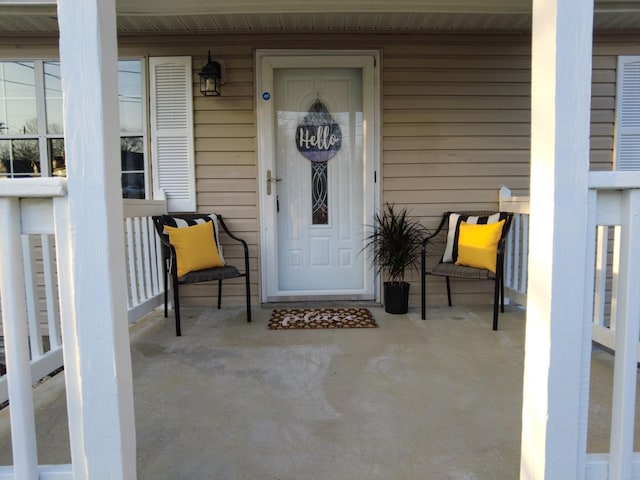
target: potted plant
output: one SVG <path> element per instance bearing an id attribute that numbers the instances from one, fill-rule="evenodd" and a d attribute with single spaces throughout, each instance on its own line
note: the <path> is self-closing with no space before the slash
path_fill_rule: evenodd
<path id="1" fill-rule="evenodd" d="M 401 314 L 407 313 L 408 309 L 409 290 L 410 284 L 404 281 L 406 270 L 411 268 L 418 269 L 420 260 L 422 241 L 428 231 L 417 219 L 408 216 L 406 208 L 398 209 L 392 204 L 386 203 L 383 210 L 375 213 L 373 225 L 368 226 L 371 231 L 366 238 L 364 249 L 368 251 L 377 274 L 383 273 L 386 280 L 384 284 L 384 303 L 386 313 Z"/>

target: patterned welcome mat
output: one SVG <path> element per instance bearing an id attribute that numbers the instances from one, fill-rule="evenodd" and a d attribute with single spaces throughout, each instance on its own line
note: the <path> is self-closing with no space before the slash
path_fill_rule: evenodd
<path id="1" fill-rule="evenodd" d="M 268 329 L 278 330 L 289 329 L 319 329 L 342 328 L 377 328 L 378 326 L 369 310 L 365 308 L 309 308 L 305 309 L 275 309 L 272 314 L 270 321 L 268 325 Z"/>

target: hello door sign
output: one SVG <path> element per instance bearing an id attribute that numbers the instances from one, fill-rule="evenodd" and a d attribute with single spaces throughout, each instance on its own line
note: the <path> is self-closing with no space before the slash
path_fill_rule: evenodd
<path id="1" fill-rule="evenodd" d="M 295 140 L 298 151 L 307 159 L 313 162 L 325 162 L 334 157 L 340 149 L 342 141 L 342 136 L 340 127 L 328 111 L 327 107 L 318 98 L 311 107 L 308 114 L 301 121 L 296 128 Z"/>

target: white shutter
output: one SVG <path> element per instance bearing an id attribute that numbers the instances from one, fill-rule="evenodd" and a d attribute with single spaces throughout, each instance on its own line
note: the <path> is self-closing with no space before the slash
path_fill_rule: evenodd
<path id="1" fill-rule="evenodd" d="M 192 68 L 191 57 L 157 57 L 149 59 L 150 78 L 151 129 L 153 180 L 154 199 L 158 197 L 161 189 L 166 196 L 169 212 L 196 212 L 195 170 L 193 128 Z"/>
<path id="2" fill-rule="evenodd" d="M 616 118 L 615 169 L 623 171 L 640 170 L 640 56 L 619 56 L 618 62 L 616 108 Z"/>

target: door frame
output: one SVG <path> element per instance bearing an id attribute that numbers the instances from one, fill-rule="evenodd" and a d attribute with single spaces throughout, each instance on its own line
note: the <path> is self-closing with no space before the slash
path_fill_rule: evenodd
<path id="1" fill-rule="evenodd" d="M 275 195 L 267 195 L 267 170 L 275 171 L 275 139 L 270 135 L 265 134 L 273 123 L 273 103 L 270 97 L 272 91 L 273 68 L 362 68 L 363 76 L 363 107 L 372 109 L 373 126 L 367 126 L 365 142 L 365 163 L 373 162 L 373 185 L 364 185 L 365 194 L 364 198 L 372 198 L 373 205 L 363 204 L 364 211 L 371 214 L 379 208 L 380 190 L 379 174 L 380 168 L 380 52 L 376 50 L 256 50 L 256 101 L 257 123 L 258 184 L 260 223 L 260 238 L 261 302 L 279 301 L 339 299 L 340 295 L 309 297 L 285 297 L 269 298 L 267 285 L 273 279 L 278 267 L 277 248 L 269 243 L 271 238 L 277 238 L 277 227 L 275 215 Z M 366 257 L 365 266 L 370 265 L 366 274 L 373 277 L 374 299 L 380 301 L 380 281 Z M 271 250 L 276 255 L 268 255 Z"/>

